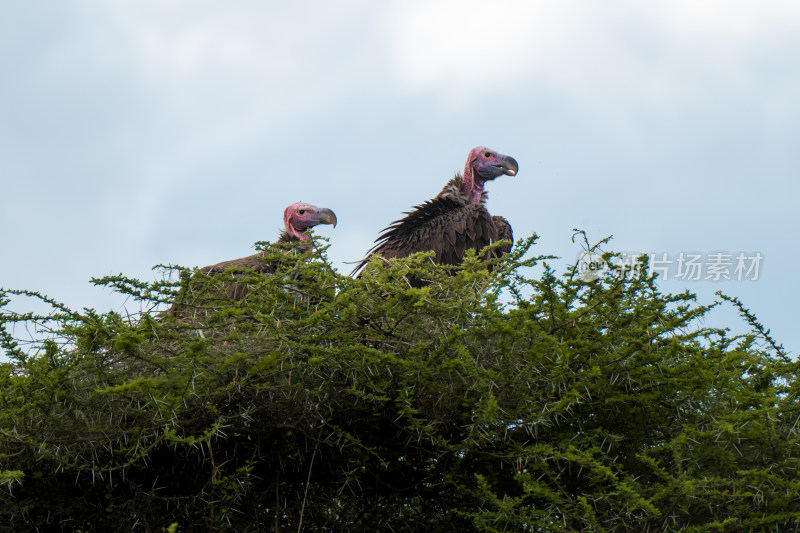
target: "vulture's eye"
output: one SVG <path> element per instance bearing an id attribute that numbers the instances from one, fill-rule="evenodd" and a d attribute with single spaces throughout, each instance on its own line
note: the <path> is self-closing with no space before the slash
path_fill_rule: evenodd
<path id="1" fill-rule="evenodd" d="M 484 155 L 484 157 L 489 158 L 491 157 L 491 153 L 489 152 L 485 152 Z"/>
<path id="2" fill-rule="evenodd" d="M 300 215 L 304 215 L 306 212 L 306 210 L 302 209 L 298 211 L 299 216 Z"/>

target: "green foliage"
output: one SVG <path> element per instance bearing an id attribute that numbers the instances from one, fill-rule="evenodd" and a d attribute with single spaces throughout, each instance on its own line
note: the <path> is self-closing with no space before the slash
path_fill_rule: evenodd
<path id="1" fill-rule="evenodd" d="M 300 255 L 277 253 L 269 259 L 282 263 L 275 275 L 235 277 L 250 290 L 242 301 L 225 298 L 230 272 L 208 277 L 183 270 L 179 281 L 149 283 L 117 276 L 95 281 L 139 300 L 147 311 L 135 316 L 72 311 L 54 301 L 51 316 L 0 314 L 0 343 L 11 359 L 0 374 L 0 522 L 13 530 L 112 531 L 276 530 L 401 531 L 797 531 L 800 515 L 797 364 L 789 359 L 738 300 L 732 300 L 755 329 L 752 335 L 737 337 L 697 324 L 710 308 L 696 305 L 692 294 L 661 294 L 652 275 L 611 275 L 586 283 L 571 269 L 559 275 L 540 257 L 530 257 L 531 237 L 488 270 L 472 253 L 460 268 L 432 266 L 427 254 L 385 263 L 375 258 L 361 277 L 352 280 L 333 271 L 322 250 Z M 193 318 L 156 313 L 153 306 L 177 299 Z M 40 332 L 26 343 L 14 333 L 25 325 Z M 38 295 L 22 291 L 0 291 L 0 309 L 17 294 Z M 427 280 L 427 285 L 415 288 L 408 280 Z"/>

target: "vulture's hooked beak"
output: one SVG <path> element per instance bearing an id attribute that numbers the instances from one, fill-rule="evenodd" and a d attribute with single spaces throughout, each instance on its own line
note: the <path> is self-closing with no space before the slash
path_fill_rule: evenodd
<path id="1" fill-rule="evenodd" d="M 331 210 L 327 208 L 320 208 L 317 213 L 317 217 L 318 223 L 325 224 L 330 224 L 335 228 L 337 223 L 337 219 L 335 213 Z"/>
<path id="2" fill-rule="evenodd" d="M 502 155 L 504 156 L 500 156 L 499 162 L 491 166 L 495 167 L 503 173 L 501 174 L 513 176 L 517 174 L 519 167 L 517 161 L 513 157 Z"/>

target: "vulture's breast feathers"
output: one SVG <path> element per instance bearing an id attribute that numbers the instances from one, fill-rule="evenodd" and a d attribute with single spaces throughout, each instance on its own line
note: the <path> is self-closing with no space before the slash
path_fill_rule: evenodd
<path id="1" fill-rule="evenodd" d="M 391 224 L 378 239 L 370 254 L 377 253 L 385 258 L 406 257 L 418 251 L 433 251 L 435 255 L 435 262 L 441 264 L 460 264 L 466 251 L 473 248 L 477 251 L 497 240 L 497 233 L 492 217 L 482 204 L 469 204 L 447 196 L 440 196 L 415 207 L 406 217 Z"/>

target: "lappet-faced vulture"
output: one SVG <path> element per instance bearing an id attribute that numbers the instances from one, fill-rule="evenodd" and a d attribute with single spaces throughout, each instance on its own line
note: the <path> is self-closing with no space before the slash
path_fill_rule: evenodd
<path id="1" fill-rule="evenodd" d="M 285 226 L 276 242 L 289 245 L 289 253 L 303 253 L 311 250 L 311 242 L 306 230 L 320 224 L 332 224 L 335 228 L 337 221 L 336 215 L 332 210 L 301 202 L 297 202 L 287 207 L 284 212 L 283 218 Z M 231 277 L 230 282 L 225 282 L 226 288 L 226 297 L 236 301 L 242 299 L 249 291 L 247 286 L 236 281 L 248 275 L 243 270 L 255 271 L 267 275 L 272 275 L 278 266 L 264 259 L 268 256 L 267 251 L 262 251 L 255 254 L 203 267 L 198 271 L 208 275 L 220 274 L 227 271 Z M 174 304 L 167 310 L 167 314 L 184 317 L 193 314 L 186 305 L 179 301 Z M 186 298 L 187 292 L 183 291 L 182 297 Z"/>
<path id="2" fill-rule="evenodd" d="M 277 241 L 279 243 L 299 243 L 292 249 L 298 252 L 305 252 L 310 251 L 311 247 L 309 236 L 304 232 L 308 229 L 320 224 L 332 224 L 335 228 L 337 221 L 336 216 L 333 211 L 327 208 L 320 208 L 313 205 L 301 202 L 297 202 L 287 207 L 283 216 L 285 227 Z M 260 252 L 252 255 L 219 263 L 201 268 L 200 271 L 210 275 L 222 272 L 231 267 L 237 267 L 251 269 L 258 272 L 270 274 L 274 272 L 275 266 L 264 260 L 265 252 Z"/>
<path id="3" fill-rule="evenodd" d="M 435 198 L 416 206 L 401 219 L 394 222 L 381 233 L 374 246 L 354 270 L 356 275 L 373 254 L 387 259 L 411 256 L 415 252 L 434 251 L 436 264 L 460 264 L 466 251 L 472 249 L 479 251 L 490 244 L 502 240 L 513 240 L 512 228 L 504 217 L 490 215 L 485 206 L 488 195 L 484 188 L 486 183 L 502 175 L 515 176 L 518 171 L 518 162 L 513 158 L 484 147 L 476 147 L 470 151 L 462 174 L 456 174 Z M 495 249 L 494 255 L 510 252 L 511 245 Z"/>

